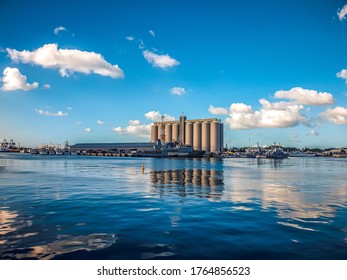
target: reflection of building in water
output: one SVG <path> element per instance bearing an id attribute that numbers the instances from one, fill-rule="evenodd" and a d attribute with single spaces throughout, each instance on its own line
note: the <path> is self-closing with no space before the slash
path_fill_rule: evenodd
<path id="1" fill-rule="evenodd" d="M 220 199 L 223 195 L 224 185 L 223 171 L 215 170 L 193 169 L 178 169 L 174 170 L 170 170 L 152 171 L 150 174 L 150 180 L 155 191 L 162 192 L 175 193 L 181 196 L 194 195 L 201 197 L 212 198 Z"/>

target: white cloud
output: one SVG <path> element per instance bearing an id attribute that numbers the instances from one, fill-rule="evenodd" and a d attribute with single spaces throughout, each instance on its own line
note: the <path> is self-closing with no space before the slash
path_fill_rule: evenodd
<path id="1" fill-rule="evenodd" d="M 130 41 L 133 41 L 135 38 L 132 36 L 128 36 L 127 35 L 126 40 Z"/>
<path id="2" fill-rule="evenodd" d="M 162 114 L 158 111 L 151 111 L 147 113 L 144 116 L 148 119 L 152 120 L 153 121 L 161 121 L 161 118 Z M 164 116 L 164 121 L 171 121 L 175 120 L 175 117 L 171 116 L 167 114 L 162 115 Z"/>
<path id="3" fill-rule="evenodd" d="M 338 16 L 340 20 L 341 21 L 345 19 L 347 12 L 347 4 L 343 6 L 337 13 Z"/>
<path id="4" fill-rule="evenodd" d="M 309 135 L 314 136 L 319 136 L 319 133 L 316 131 L 312 129 L 311 131 L 310 129 Z"/>
<path id="5" fill-rule="evenodd" d="M 346 125 L 347 123 L 347 108 L 343 107 L 336 107 L 333 109 L 328 109 L 320 114 L 323 118 L 330 122 L 334 124 L 342 125 Z"/>
<path id="6" fill-rule="evenodd" d="M 57 35 L 58 35 L 60 31 L 62 31 L 66 30 L 66 28 L 62 26 L 58 26 L 60 27 L 56 27 L 54 30 L 54 34 Z"/>
<path id="7" fill-rule="evenodd" d="M 67 110 L 72 110 L 74 108 L 70 107 L 67 107 Z"/>
<path id="8" fill-rule="evenodd" d="M 153 30 L 149 30 L 150 35 L 154 37 L 155 37 L 155 32 Z"/>
<path id="9" fill-rule="evenodd" d="M 143 40 L 139 39 L 139 49 L 144 49 L 145 46 Z"/>
<path id="10" fill-rule="evenodd" d="M 309 105 L 327 105 L 332 104 L 334 103 L 334 99 L 332 95 L 332 94 L 325 92 L 318 92 L 314 90 L 304 89 L 300 87 L 295 87 L 287 91 L 283 90 L 281 90 L 277 91 L 274 96 L 276 98 L 280 98 L 292 100 L 300 104 Z"/>
<path id="11" fill-rule="evenodd" d="M 179 87 L 174 87 L 170 89 L 171 94 L 176 95 L 184 95 L 186 92 L 185 88 Z"/>
<path id="12" fill-rule="evenodd" d="M 160 67 L 158 68 L 166 69 L 180 64 L 180 62 L 170 57 L 168 54 L 164 55 L 159 55 L 152 52 L 148 50 L 143 51 L 143 53 L 146 60 L 155 67 Z"/>
<path id="13" fill-rule="evenodd" d="M 87 74 L 93 73 L 114 78 L 123 78 L 125 73 L 116 65 L 112 65 L 105 60 L 100 54 L 92 52 L 82 51 L 75 49 L 58 49 L 57 44 L 45 44 L 45 45 L 33 51 L 19 51 L 7 48 L 7 51 L 12 61 L 16 62 L 29 63 L 42 66 L 44 68 L 48 68 L 59 69 L 59 73 L 64 77 L 67 77 L 76 72 Z"/>
<path id="14" fill-rule="evenodd" d="M 128 126 L 124 128 L 120 127 L 118 127 L 112 128 L 113 131 L 119 134 L 134 135 L 141 137 L 146 138 L 150 137 L 151 124 L 145 125 L 147 124 L 141 124 L 141 122 L 137 120 L 131 120 L 128 122 Z"/>
<path id="15" fill-rule="evenodd" d="M 35 111 L 39 114 L 49 116 L 63 117 L 68 115 L 68 113 L 65 113 L 61 111 L 55 112 L 57 113 L 41 110 L 43 109 L 35 109 Z"/>
<path id="16" fill-rule="evenodd" d="M 90 128 L 85 128 L 84 131 L 88 133 L 92 132 L 92 129 Z"/>
<path id="17" fill-rule="evenodd" d="M 106 123 L 104 121 L 98 120 L 97 119 L 97 124 L 100 125 L 104 125 Z"/>
<path id="18" fill-rule="evenodd" d="M 48 84 L 44 84 L 43 87 L 45 89 L 50 89 L 52 87 Z"/>
<path id="19" fill-rule="evenodd" d="M 285 102 L 271 103 L 264 99 L 260 99 L 259 102 L 262 106 L 261 110 L 254 111 L 251 106 L 241 103 L 235 103 L 230 106 L 230 117 L 227 118 L 225 122 L 229 125 L 231 129 L 241 129 L 264 128 L 278 128 L 293 127 L 298 125 L 302 123 L 308 126 L 310 125 L 309 122 L 305 116 L 300 113 L 305 108 L 301 105 Z"/>
<path id="20" fill-rule="evenodd" d="M 208 110 L 211 114 L 216 115 L 228 115 L 228 110 L 224 108 L 220 107 L 215 107 L 212 105 L 210 105 Z"/>
<path id="21" fill-rule="evenodd" d="M 26 91 L 37 88 L 39 86 L 38 82 L 35 82 L 31 84 L 27 83 L 27 77 L 21 74 L 18 68 L 14 68 L 6 67 L 3 72 L 3 76 L 1 79 L 4 85 L 0 88 L 4 91 L 7 91 L 22 90 Z"/>
<path id="22" fill-rule="evenodd" d="M 345 79 L 347 84 L 347 69 L 344 69 L 342 70 L 335 75 L 339 78 Z"/>

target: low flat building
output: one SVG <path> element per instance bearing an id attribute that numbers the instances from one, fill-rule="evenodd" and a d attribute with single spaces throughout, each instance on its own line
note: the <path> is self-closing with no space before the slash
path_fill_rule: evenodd
<path id="1" fill-rule="evenodd" d="M 112 153 L 125 154 L 129 154 L 132 152 L 149 150 L 153 148 L 153 143 L 147 142 L 139 142 L 137 143 L 79 143 L 71 146 L 70 149 L 77 152 L 82 154 L 85 153 Z"/>

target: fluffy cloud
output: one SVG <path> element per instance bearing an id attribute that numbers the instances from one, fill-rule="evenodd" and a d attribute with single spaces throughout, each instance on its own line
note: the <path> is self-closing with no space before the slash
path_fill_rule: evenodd
<path id="1" fill-rule="evenodd" d="M 153 30 L 149 30 L 150 35 L 153 37 L 155 37 L 155 32 Z"/>
<path id="2" fill-rule="evenodd" d="M 278 128 L 293 127 L 301 124 L 309 125 L 309 122 L 305 116 L 300 113 L 305 108 L 301 105 L 285 102 L 271 103 L 264 99 L 260 99 L 259 102 L 263 107 L 258 111 L 254 111 L 251 106 L 241 103 L 235 103 L 230 106 L 230 117 L 227 118 L 225 122 L 229 125 L 231 129 L 241 129 L 264 128 Z"/>
<path id="3" fill-rule="evenodd" d="M 160 67 L 158 68 L 166 69 L 180 64 L 180 62 L 170 57 L 168 54 L 164 55 L 158 55 L 148 50 L 143 51 L 143 53 L 146 60 L 155 67 Z"/>
<path id="4" fill-rule="evenodd" d="M 186 93 L 186 92 L 185 88 L 179 87 L 174 87 L 170 89 L 171 94 L 176 95 L 182 95 Z"/>
<path id="5" fill-rule="evenodd" d="M 52 87 L 48 84 L 44 84 L 43 87 L 45 89 L 50 89 Z"/>
<path id="6" fill-rule="evenodd" d="M 130 41 L 133 41 L 135 38 L 132 36 L 128 36 L 127 35 L 126 40 Z"/>
<path id="7" fill-rule="evenodd" d="M 21 74 L 19 70 L 16 68 L 12 68 L 8 67 L 4 69 L 2 78 L 3 86 L 0 88 L 4 91 L 7 91 L 22 90 L 26 91 L 37 88 L 39 84 L 35 82 L 31 84 L 27 83 L 27 77 Z"/>
<path id="8" fill-rule="evenodd" d="M 62 31 L 66 30 L 66 28 L 62 26 L 60 26 L 54 29 L 54 34 L 57 35 L 58 35 L 60 31 Z"/>
<path id="9" fill-rule="evenodd" d="M 339 78 L 345 79 L 347 84 L 347 69 L 344 69 L 342 70 L 335 75 Z"/>
<path id="10" fill-rule="evenodd" d="M 59 69 L 59 73 L 64 77 L 67 77 L 76 72 L 87 74 L 93 73 L 114 78 L 123 78 L 125 73 L 116 65 L 112 65 L 105 60 L 100 54 L 92 52 L 82 51 L 75 49 L 58 49 L 57 44 L 45 44 L 45 45 L 33 51 L 19 51 L 7 48 L 7 51 L 12 61 L 16 62 L 29 63 L 42 66 L 42 67 L 47 68 Z"/>
<path id="11" fill-rule="evenodd" d="M 310 129 L 309 135 L 314 136 L 319 136 L 319 133 L 316 131 L 312 129 L 311 131 Z"/>
<path id="12" fill-rule="evenodd" d="M 92 129 L 90 128 L 85 128 L 84 131 L 88 133 L 92 132 Z"/>
<path id="13" fill-rule="evenodd" d="M 328 109 L 320 114 L 323 118 L 330 122 L 334 124 L 342 125 L 346 125 L 347 123 L 347 108 L 343 107 L 336 107 L 333 109 Z"/>
<path id="14" fill-rule="evenodd" d="M 128 126 L 124 128 L 120 127 L 112 128 L 113 131 L 119 134 L 134 135 L 141 137 L 147 138 L 151 136 L 150 135 L 151 124 L 145 125 L 147 124 L 140 124 L 142 123 L 138 120 L 131 120 L 128 122 Z"/>
<path id="15" fill-rule="evenodd" d="M 56 112 L 56 113 L 45 111 L 41 109 L 35 109 L 35 111 L 39 114 L 49 116 L 63 117 L 68 115 L 68 113 L 65 113 L 61 111 Z"/>
<path id="16" fill-rule="evenodd" d="M 334 99 L 332 95 L 332 94 L 325 92 L 318 92 L 314 90 L 302 89 L 304 88 L 299 87 L 295 87 L 287 91 L 281 90 L 276 92 L 274 96 L 276 97 L 274 98 L 280 98 L 292 100 L 300 104 L 309 105 L 327 105 L 332 104 L 334 103 Z"/>
<path id="17" fill-rule="evenodd" d="M 228 110 L 224 108 L 220 107 L 215 107 L 212 105 L 210 105 L 208 110 L 211 114 L 216 115 L 228 115 Z"/>
<path id="18" fill-rule="evenodd" d="M 151 111 L 147 113 L 144 116 L 148 119 L 152 120 L 153 121 L 161 121 L 161 118 L 162 114 L 158 111 Z M 171 121 L 175 120 L 175 117 L 173 117 L 167 114 L 162 115 L 164 116 L 164 120 L 167 121 Z"/>
<path id="19" fill-rule="evenodd" d="M 97 124 L 100 125 L 104 125 L 104 121 L 98 120 L 97 119 Z"/>
<path id="20" fill-rule="evenodd" d="M 347 12 L 347 4 L 343 6 L 337 13 L 338 16 L 340 20 L 341 21 L 345 19 Z"/>

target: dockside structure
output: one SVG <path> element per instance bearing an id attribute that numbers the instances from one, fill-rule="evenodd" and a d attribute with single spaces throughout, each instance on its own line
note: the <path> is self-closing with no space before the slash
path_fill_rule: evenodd
<path id="1" fill-rule="evenodd" d="M 194 150 L 202 150 L 213 153 L 221 152 L 224 145 L 224 126 L 220 119 L 215 118 L 199 119 L 187 120 L 185 116 L 180 116 L 179 121 L 167 121 L 155 122 L 151 127 L 151 142 L 154 143 L 159 139 L 165 142 L 169 142 L 173 141 L 187 145 L 191 145 Z"/>

